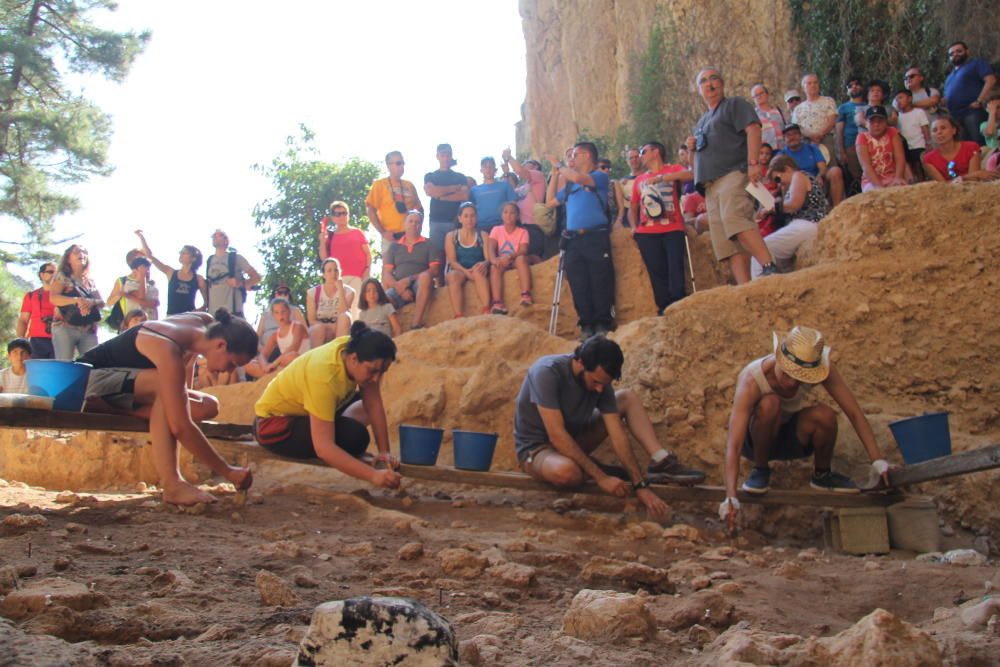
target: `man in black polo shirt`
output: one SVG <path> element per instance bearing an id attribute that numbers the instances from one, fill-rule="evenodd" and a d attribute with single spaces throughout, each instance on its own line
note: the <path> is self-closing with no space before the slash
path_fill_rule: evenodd
<path id="1" fill-rule="evenodd" d="M 452 148 L 450 144 L 440 144 L 437 148 L 437 157 L 440 169 L 426 174 L 424 180 L 424 192 L 431 198 L 429 209 L 429 239 L 432 246 L 440 253 L 444 253 L 444 241 L 446 234 L 456 228 L 459 203 L 470 199 L 470 190 L 466 176 L 453 170 L 452 166 L 458 163 L 453 158 Z"/>

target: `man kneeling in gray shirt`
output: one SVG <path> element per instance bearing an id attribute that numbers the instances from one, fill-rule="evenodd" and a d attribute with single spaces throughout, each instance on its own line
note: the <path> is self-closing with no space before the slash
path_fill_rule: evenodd
<path id="1" fill-rule="evenodd" d="M 635 392 L 626 389 L 615 391 L 611 384 L 619 378 L 625 357 L 617 343 L 602 336 L 593 336 L 580 345 L 573 354 L 544 356 L 531 366 L 517 396 L 514 431 L 517 458 L 523 470 L 533 477 L 561 488 L 573 488 L 582 484 L 586 477 L 593 478 L 601 489 L 611 495 L 623 497 L 630 491 L 626 481 L 630 481 L 637 497 L 652 515 L 661 516 L 667 512 L 666 505 L 648 488 L 650 481 L 641 472 L 631 448 L 625 426 L 650 454 L 652 460 L 646 472 L 654 478 L 682 484 L 695 484 L 704 480 L 704 473 L 684 466 L 660 444 L 648 415 Z M 589 455 L 610 435 L 612 447 L 625 469 L 599 464 Z"/>

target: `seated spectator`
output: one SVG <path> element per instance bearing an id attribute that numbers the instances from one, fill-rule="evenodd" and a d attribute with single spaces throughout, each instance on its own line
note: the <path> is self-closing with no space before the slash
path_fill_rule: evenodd
<path id="1" fill-rule="evenodd" d="M 389 299 L 398 311 L 406 304 L 416 302 L 414 317 L 410 329 L 418 329 L 424 326 L 423 321 L 433 288 L 433 279 L 437 275 L 441 265 L 441 254 L 420 233 L 423 222 L 423 212 L 413 210 L 408 213 L 404 221 L 404 236 L 390 245 L 383 259 L 383 268 L 382 279 Z"/>
<path id="2" fill-rule="evenodd" d="M 380 282 L 374 278 L 370 278 L 363 283 L 359 300 L 359 320 L 365 323 L 373 330 L 395 337 L 400 335 L 402 331 L 398 316 L 385 291 Z"/>
<path id="3" fill-rule="evenodd" d="M 979 171 L 981 162 L 979 145 L 973 141 L 957 141 L 960 130 L 958 124 L 950 115 L 936 119 L 931 130 L 935 148 L 925 153 L 923 159 L 926 170 L 931 179 L 940 182 L 958 180 L 971 173 Z"/>
<path id="4" fill-rule="evenodd" d="M 141 230 L 136 230 L 136 234 L 140 239 L 144 255 L 168 278 L 166 316 L 188 312 L 196 310 L 195 298 L 199 292 L 203 298 L 203 303 L 207 303 L 207 284 L 204 277 L 197 274 L 203 260 L 200 250 L 190 245 L 183 246 L 178 259 L 181 269 L 175 269 L 156 258 L 152 252 Z"/>
<path id="5" fill-rule="evenodd" d="M 138 248 L 128 252 L 126 258 L 131 272 L 116 282 L 108 298 L 108 303 L 113 304 L 121 300 L 125 301 L 120 306 L 123 314 L 131 310 L 140 309 L 144 310 L 148 319 L 153 320 L 157 319 L 159 301 L 158 289 L 150 275 L 151 262 Z"/>
<path id="6" fill-rule="evenodd" d="M 32 348 L 32 357 L 36 359 L 51 359 L 54 355 L 52 339 L 52 329 L 57 313 L 51 301 L 48 287 L 56 272 L 56 265 L 48 261 L 39 267 L 38 276 L 41 282 L 41 288 L 25 293 L 16 327 L 16 333 L 18 337 L 27 337 L 30 341 Z"/>
<path id="7" fill-rule="evenodd" d="M 149 320 L 146 313 L 143 309 L 132 309 L 125 314 L 119 332 L 120 333 Z"/>
<path id="8" fill-rule="evenodd" d="M 306 296 L 307 316 L 310 348 L 317 347 L 349 333 L 352 319 L 350 313 L 357 298 L 356 290 L 342 278 L 340 264 L 337 259 L 330 257 L 323 261 L 321 268 L 324 282 L 309 289 Z"/>
<path id="9" fill-rule="evenodd" d="M 7 344 L 7 355 L 9 367 L 0 370 L 0 393 L 29 394 L 28 390 L 25 361 L 31 359 L 31 344 L 26 338 L 15 338 Z"/>
<path id="10" fill-rule="evenodd" d="M 693 178 L 693 173 L 680 165 L 664 163 L 666 148 L 660 142 L 647 142 L 641 149 L 640 154 L 644 171 L 635 180 L 630 200 L 632 207 L 629 213 L 629 220 L 633 235 L 648 273 L 658 314 L 662 315 L 665 309 L 685 296 L 684 266 L 685 262 L 685 234 L 680 199 L 680 183 Z"/>
<path id="11" fill-rule="evenodd" d="M 324 261 L 329 258 L 337 259 L 340 267 L 340 280 L 357 294 L 363 281 L 369 277 L 372 259 L 370 246 L 365 233 L 359 228 L 350 225 L 350 210 L 348 204 L 342 201 L 334 201 L 329 206 L 330 218 L 333 222 L 332 226 L 324 224 L 321 232 L 320 259 Z M 352 319 L 357 317 L 357 298 L 348 309 Z M 338 336 L 347 334 L 350 326 L 349 322 Z M 322 237 L 325 233 L 325 243 Z M 387 186 L 391 190 L 391 184 Z"/>
<path id="12" fill-rule="evenodd" d="M 266 308 L 261 314 L 256 330 L 260 343 L 261 351 L 278 328 L 278 324 L 271 313 L 270 308 Z M 291 304 L 291 290 L 286 284 L 281 284 L 273 289 L 270 296 L 271 300 L 278 298 L 282 298 L 288 300 Z M 305 326 L 308 326 L 306 318 L 301 309 L 292 303 L 292 319 L 300 323 Z"/>
<path id="13" fill-rule="evenodd" d="M 783 134 L 785 125 L 785 119 L 779 108 L 771 104 L 769 98 L 769 90 L 762 84 L 758 83 L 751 87 L 751 96 L 755 105 L 755 109 L 762 126 L 762 142 L 769 144 L 776 150 L 781 150 L 784 146 Z"/>
<path id="14" fill-rule="evenodd" d="M 496 163 L 494 157 L 486 157 L 481 160 L 481 172 L 483 176 L 483 183 L 472 187 L 470 191 L 470 200 L 476 207 L 478 229 L 488 234 L 493 227 L 501 224 L 501 210 L 505 202 L 516 200 L 517 195 L 506 179 L 496 180 Z"/>
<path id="15" fill-rule="evenodd" d="M 774 180 L 769 172 L 769 166 L 774 156 L 772 147 L 767 143 L 762 143 L 758 160 L 765 175 L 761 180 L 761 184 L 775 197 L 780 196 L 780 187 Z M 778 217 L 773 210 L 767 210 L 759 205 L 756 215 L 756 219 L 762 238 L 764 238 L 778 229 L 779 225 Z"/>
<path id="16" fill-rule="evenodd" d="M 242 380 L 240 376 L 241 368 L 236 368 L 229 370 L 214 371 L 209 367 L 207 359 L 203 356 L 199 355 L 195 364 L 195 373 L 193 387 L 196 390 L 214 386 L 224 386 L 238 383 Z"/>
<path id="17" fill-rule="evenodd" d="M 930 139 L 929 127 L 930 123 L 926 113 L 913 105 L 913 95 L 908 89 L 902 89 L 896 93 L 894 103 L 899 112 L 898 119 L 898 128 L 903 139 L 907 164 L 913 175 L 913 182 L 920 182 L 924 180 L 921 156 L 927 147 Z"/>
<path id="18" fill-rule="evenodd" d="M 368 482 L 377 488 L 395 488 L 399 485 L 398 460 L 391 454 L 387 423 L 380 390 L 380 380 L 396 357 L 396 346 L 389 336 L 371 330 L 362 322 L 354 322 L 350 335 L 310 351 L 282 370 L 266 388 L 255 406 L 254 435 L 261 446 L 281 456 L 296 459 L 319 459 L 348 475 Z M 375 458 L 366 454 L 371 438 L 368 431 L 370 425 L 379 451 Z M 376 468 L 377 463 L 383 463 L 385 468 Z"/>
<path id="19" fill-rule="evenodd" d="M 866 92 L 866 104 L 861 104 L 856 106 L 855 115 L 855 121 L 858 127 L 859 133 L 869 132 L 868 121 L 865 115 L 869 107 L 876 106 L 881 106 L 886 108 L 888 125 L 892 126 L 896 126 L 898 121 L 898 115 L 895 110 L 890 107 L 886 107 L 890 93 L 889 83 L 881 80 L 873 80 L 867 85 Z"/>
<path id="20" fill-rule="evenodd" d="M 258 378 L 285 367 L 301 354 L 309 350 L 309 333 L 305 326 L 293 320 L 291 314 L 291 305 L 285 298 L 277 297 L 271 301 L 269 310 L 278 324 L 278 329 L 265 346 L 259 356 L 245 366 L 245 371 L 248 376 Z"/>
<path id="21" fill-rule="evenodd" d="M 695 234 L 701 234 L 709 230 L 708 224 L 707 205 L 703 195 L 696 191 L 682 196 L 682 211 L 686 225 L 690 227 Z"/>
<path id="22" fill-rule="evenodd" d="M 504 161 L 520 178 L 521 184 L 515 189 L 521 224 L 527 231 L 529 239 L 528 257 L 531 263 L 540 262 L 545 253 L 545 233 L 535 222 L 535 205 L 544 205 L 546 179 L 541 170 L 541 164 L 536 160 L 527 160 L 522 163 L 515 159 L 509 148 L 504 150 L 502 156 Z"/>
<path id="23" fill-rule="evenodd" d="M 991 92 L 987 98 L 985 106 L 987 113 L 987 120 L 982 123 L 980 127 L 980 132 L 984 139 L 987 151 L 984 157 L 988 158 L 1000 149 L 1000 89 L 996 89 Z"/>
<path id="24" fill-rule="evenodd" d="M 446 279 L 450 299 L 456 318 L 463 317 L 463 288 L 466 281 L 472 281 L 482 306 L 482 313 L 507 314 L 502 304 L 494 304 L 491 312 L 489 294 L 489 273 L 493 258 L 488 233 L 477 225 L 477 208 L 471 201 L 460 204 L 458 218 L 460 227 L 446 235 L 445 244 L 445 252 L 448 264 Z"/>
<path id="25" fill-rule="evenodd" d="M 829 206 L 818 178 L 808 174 L 799 168 L 793 159 L 787 155 L 779 155 L 772 160 L 769 172 L 770 179 L 777 183 L 783 196 L 776 202 L 779 206 L 778 210 L 787 219 L 786 223 L 766 237 L 765 241 L 779 269 L 786 272 L 794 268 L 794 260 L 796 253 L 803 243 L 815 238 L 820 220 L 829 213 Z M 761 266 L 755 262 L 752 268 L 755 277 L 760 276 Z"/>
<path id="26" fill-rule="evenodd" d="M 505 313 L 503 291 L 503 277 L 506 271 L 516 268 L 521 289 L 520 306 L 533 306 L 530 264 L 527 257 L 529 239 L 527 231 L 519 225 L 519 208 L 515 202 L 508 202 L 504 205 L 502 214 L 503 224 L 493 228 L 488 237 L 493 257 L 490 273 L 491 292 L 493 300 L 491 310 L 498 308 Z"/>
<path id="27" fill-rule="evenodd" d="M 829 189 L 831 200 L 835 206 L 843 200 L 844 194 L 843 172 L 838 166 L 829 167 L 820 146 L 814 143 L 803 142 L 800 128 L 794 124 L 790 124 L 785 129 L 786 147 L 777 153 L 792 156 L 800 169 L 818 180 L 822 187 Z"/>
<path id="28" fill-rule="evenodd" d="M 902 141 L 896 128 L 888 126 L 888 111 L 882 106 L 870 106 L 865 113 L 868 131 L 860 133 L 857 140 L 857 148 L 859 160 L 862 166 L 862 191 L 866 192 L 875 189 L 902 185 L 906 184 L 904 177 L 906 164 Z"/>

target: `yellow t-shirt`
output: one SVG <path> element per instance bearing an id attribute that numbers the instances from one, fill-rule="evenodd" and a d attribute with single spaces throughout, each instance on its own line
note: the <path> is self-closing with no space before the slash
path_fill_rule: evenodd
<path id="1" fill-rule="evenodd" d="M 379 219 L 387 231 L 394 232 L 402 232 L 405 213 L 400 213 L 396 207 L 396 201 L 403 201 L 407 210 L 415 209 L 423 210 L 415 186 L 410 181 L 401 180 L 402 192 L 397 188 L 393 191 L 388 178 L 374 180 L 366 199 L 366 205 L 370 205 L 377 210 Z"/>
<path id="2" fill-rule="evenodd" d="M 350 339 L 349 335 L 335 339 L 298 357 L 273 379 L 255 405 L 255 414 L 259 417 L 282 416 L 305 416 L 310 414 L 327 421 L 334 421 L 337 410 L 357 393 L 357 385 L 348 376 L 340 353 Z"/>

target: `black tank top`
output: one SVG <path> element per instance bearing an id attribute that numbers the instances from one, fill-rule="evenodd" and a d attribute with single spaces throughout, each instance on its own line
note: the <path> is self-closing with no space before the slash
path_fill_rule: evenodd
<path id="1" fill-rule="evenodd" d="M 149 333 L 177 344 L 171 337 L 151 329 L 145 329 L 144 325 L 138 325 L 95 347 L 80 357 L 77 361 L 90 364 L 96 369 L 107 368 L 123 368 L 148 369 L 155 368 L 155 364 L 147 357 L 136 349 L 136 339 L 140 332 L 144 329 Z"/>
<path id="2" fill-rule="evenodd" d="M 191 280 L 184 281 L 179 278 L 179 271 L 174 271 L 170 277 L 168 282 L 167 297 L 167 310 L 166 312 L 168 316 L 195 310 L 195 299 L 198 292 L 198 277 L 195 273 Z"/>

